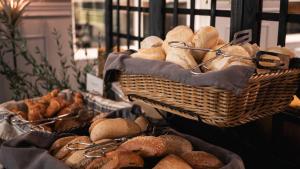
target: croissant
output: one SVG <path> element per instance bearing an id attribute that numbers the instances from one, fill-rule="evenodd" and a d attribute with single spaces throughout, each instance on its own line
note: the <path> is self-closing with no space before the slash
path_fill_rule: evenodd
<path id="1" fill-rule="evenodd" d="M 25 104 L 27 105 L 28 111 L 28 120 L 30 121 L 34 121 L 39 120 L 43 118 L 43 115 L 46 111 L 46 105 L 39 102 L 34 102 L 31 100 L 25 100 Z"/>
<path id="2" fill-rule="evenodd" d="M 44 101 L 49 103 L 52 98 L 57 97 L 57 96 L 60 91 L 59 89 L 55 89 L 53 90 L 47 94 L 43 96 L 42 95 L 41 101 Z"/>
<path id="3" fill-rule="evenodd" d="M 81 93 L 77 92 L 73 95 L 73 99 L 74 103 L 81 104 L 83 104 L 83 95 Z"/>
<path id="4" fill-rule="evenodd" d="M 23 119 L 27 120 L 27 113 L 22 111 L 17 108 L 11 108 L 13 109 L 9 109 L 9 110 L 17 115 L 21 116 Z"/>
<path id="5" fill-rule="evenodd" d="M 60 110 L 66 106 L 67 106 L 68 103 L 67 102 L 64 98 L 60 97 L 55 97 L 51 99 L 48 107 L 44 116 L 47 117 L 52 117 Z"/>

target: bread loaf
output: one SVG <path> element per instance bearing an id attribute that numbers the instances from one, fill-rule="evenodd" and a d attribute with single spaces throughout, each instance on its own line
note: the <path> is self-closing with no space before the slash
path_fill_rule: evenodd
<path id="1" fill-rule="evenodd" d="M 167 156 L 160 161 L 153 169 L 192 169 L 192 167 L 186 162 L 179 157 L 175 155 L 169 155 Z"/>
<path id="2" fill-rule="evenodd" d="M 103 165 L 101 169 L 110 169 L 129 168 L 142 168 L 144 165 L 144 161 L 140 156 L 135 153 L 128 151 L 114 151 L 106 154 L 106 157 L 111 159 L 113 159 L 109 161 L 104 165 Z"/>
<path id="3" fill-rule="evenodd" d="M 156 47 L 161 47 L 163 42 L 164 41 L 160 38 L 156 36 L 148 36 L 150 37 L 146 37 L 141 43 L 141 49 L 151 48 Z"/>
<path id="4" fill-rule="evenodd" d="M 91 129 L 90 137 L 93 142 L 103 139 L 110 139 L 117 138 L 125 136 L 130 136 L 135 135 L 141 132 L 141 130 L 139 126 L 133 121 L 126 119 L 118 118 L 114 118 L 116 119 L 106 119 L 95 124 L 92 130 Z"/>
<path id="5" fill-rule="evenodd" d="M 174 135 L 162 135 L 158 137 L 161 138 L 165 140 L 167 144 L 167 152 L 168 154 L 172 154 L 179 155 L 185 152 L 189 152 L 192 151 L 193 148 L 191 143 L 189 141 L 182 137 Z"/>
<path id="6" fill-rule="evenodd" d="M 130 151 L 136 152 L 143 157 L 158 157 L 163 155 L 167 153 L 167 145 L 164 139 L 158 137 L 150 136 L 137 136 L 139 137 L 135 137 L 127 141 L 120 146 L 120 148 Z"/>
<path id="7" fill-rule="evenodd" d="M 191 165 L 193 169 L 218 169 L 222 167 L 224 165 L 218 158 L 211 154 L 207 153 L 203 151 L 193 151 L 191 152 L 187 152 L 181 155 L 182 160 L 183 159 Z"/>
<path id="8" fill-rule="evenodd" d="M 56 154 L 60 149 L 71 141 L 75 139 L 78 136 L 66 136 L 68 137 L 63 137 L 59 139 L 56 140 L 51 146 L 49 150 L 50 153 L 52 154 Z"/>

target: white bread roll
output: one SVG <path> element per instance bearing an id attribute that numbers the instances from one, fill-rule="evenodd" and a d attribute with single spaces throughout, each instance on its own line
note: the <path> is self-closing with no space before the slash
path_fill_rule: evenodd
<path id="1" fill-rule="evenodd" d="M 138 116 L 140 117 L 136 118 L 134 122 L 140 126 L 138 127 L 140 127 L 142 132 L 145 132 L 148 128 L 150 124 L 148 120 L 144 117 L 142 116 Z"/>
<path id="2" fill-rule="evenodd" d="M 242 47 L 248 52 L 250 56 L 254 56 L 260 49 L 260 47 L 255 43 L 256 44 L 245 43 L 247 44 L 243 44 Z"/>
<path id="3" fill-rule="evenodd" d="M 162 46 L 163 40 L 160 38 L 156 36 L 150 36 L 146 38 L 141 42 L 141 49 L 151 48 L 154 47 L 158 47 Z"/>
<path id="4" fill-rule="evenodd" d="M 236 65 L 240 65 L 254 67 L 254 65 L 252 61 L 250 60 L 241 59 L 237 56 L 247 57 L 251 58 L 249 54 L 243 47 L 234 45 L 232 46 L 230 46 L 222 48 L 222 51 L 228 55 L 238 55 L 236 56 L 225 57 L 221 56 L 206 64 L 206 66 L 208 70 L 206 71 L 215 71 L 222 70 L 230 66 Z M 205 62 L 210 59 L 216 56 L 216 53 L 214 52 L 208 52 L 205 56 L 203 60 L 203 62 Z M 212 49 L 217 49 L 221 47 L 223 45 L 219 45 Z"/>
<path id="5" fill-rule="evenodd" d="M 192 69 L 197 66 L 197 63 L 192 55 L 191 56 L 190 50 L 186 49 L 173 48 L 173 49 L 169 51 L 166 57 L 166 61 L 174 63 L 180 65 L 182 68 L 187 69 Z"/>
<path id="6" fill-rule="evenodd" d="M 126 136 L 130 136 L 138 134 L 141 130 L 139 126 L 133 121 L 126 119 L 118 118 L 114 118 L 116 119 L 106 119 L 98 122 L 92 129 L 90 133 L 90 137 L 93 142 L 104 139 L 112 139 Z"/>
<path id="7" fill-rule="evenodd" d="M 138 52 L 131 54 L 131 57 L 136 58 L 140 58 L 144 59 L 155 60 L 164 61 L 166 57 L 164 52 L 162 48 L 160 47 L 150 47 L 152 48 L 147 48 L 139 49 Z"/>
<path id="8" fill-rule="evenodd" d="M 191 43 L 194 35 L 193 31 L 188 27 L 183 25 L 178 25 L 180 26 L 177 26 L 168 32 L 162 46 L 166 54 L 168 54 L 168 52 L 173 50 L 175 48 L 172 48 L 167 44 L 171 41 L 178 41 L 187 43 Z"/>
<path id="9" fill-rule="evenodd" d="M 206 27 L 201 27 L 195 34 L 192 41 L 194 45 L 194 47 L 199 48 L 203 48 L 210 49 L 217 45 L 219 41 L 219 34 L 215 27 L 209 26 L 204 26 Z M 200 62 L 205 54 L 206 52 L 195 50 L 191 52 L 198 63 L 199 62 Z"/>

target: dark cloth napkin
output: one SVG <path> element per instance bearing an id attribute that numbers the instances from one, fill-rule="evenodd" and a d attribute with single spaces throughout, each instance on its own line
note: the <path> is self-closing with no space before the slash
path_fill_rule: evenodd
<path id="1" fill-rule="evenodd" d="M 252 76 L 256 69 L 250 67 L 242 66 L 232 66 L 226 69 L 219 71 L 214 71 L 205 73 L 198 75 L 193 74 L 188 70 L 182 68 L 178 65 L 168 62 L 159 61 L 142 59 L 136 58 L 131 58 L 128 51 L 124 53 L 111 53 L 108 57 L 104 69 L 104 73 L 105 77 L 104 80 L 107 85 L 112 82 L 117 80 L 117 75 L 121 72 L 126 74 L 143 75 L 150 75 L 155 77 L 159 77 L 184 84 L 194 86 L 210 86 L 230 91 L 234 93 L 235 95 L 239 95 L 246 86 L 247 86 L 249 78 Z"/>

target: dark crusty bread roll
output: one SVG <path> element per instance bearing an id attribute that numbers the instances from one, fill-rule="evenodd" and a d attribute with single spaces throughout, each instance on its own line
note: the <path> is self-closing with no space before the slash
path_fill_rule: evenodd
<path id="1" fill-rule="evenodd" d="M 71 149 L 70 151 L 67 147 L 68 144 L 81 142 L 86 143 L 90 143 L 90 141 L 89 137 L 85 136 L 79 136 L 69 142 L 64 146 L 55 154 L 54 153 L 54 157 L 60 160 L 61 160 L 68 156 L 69 154 L 70 152 L 71 154 Z"/>
<path id="2" fill-rule="evenodd" d="M 105 157 L 100 157 L 102 158 L 98 158 L 94 159 L 91 163 L 89 163 L 85 169 L 102 169 L 102 167 L 112 159 Z"/>
<path id="3" fill-rule="evenodd" d="M 153 169 L 192 169 L 192 167 L 186 162 L 179 157 L 175 155 L 171 154 L 172 155 L 169 155 L 162 159 Z"/>
<path id="4" fill-rule="evenodd" d="M 224 164 L 215 156 L 206 152 L 202 151 L 190 151 L 192 152 L 187 152 L 181 155 L 182 160 L 183 159 L 190 164 L 193 168 L 194 169 L 217 169 L 221 168 Z"/>
<path id="5" fill-rule="evenodd" d="M 144 117 L 142 116 L 138 116 L 140 117 L 136 118 L 134 122 L 140 126 L 138 127 L 140 127 L 142 132 L 146 131 L 149 125 L 149 121 Z"/>
<path id="6" fill-rule="evenodd" d="M 49 151 L 51 154 L 55 154 L 64 146 L 77 137 L 79 136 L 66 136 L 68 137 L 63 137 L 59 139 L 56 140 L 51 146 L 49 150 Z"/>
<path id="7" fill-rule="evenodd" d="M 172 154 L 179 155 L 185 152 L 189 152 L 193 150 L 192 144 L 189 141 L 182 137 L 174 135 L 162 135 L 158 137 L 161 138 L 165 140 L 167 144 L 167 152 L 168 154 Z"/>
<path id="8" fill-rule="evenodd" d="M 126 136 L 130 136 L 138 134 L 141 130 L 139 126 L 133 121 L 128 119 L 116 118 L 112 119 L 106 119 L 97 123 L 92 129 L 90 133 L 90 137 L 93 142 L 103 139 L 110 139 L 122 137 Z"/>
<path id="9" fill-rule="evenodd" d="M 121 148 L 131 151 L 136 152 L 143 157 L 158 157 L 166 154 L 167 152 L 167 144 L 164 139 L 158 137 L 150 136 L 139 136 L 131 139 L 122 144 L 120 147 Z"/>

